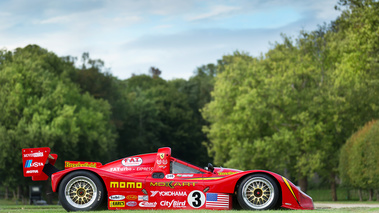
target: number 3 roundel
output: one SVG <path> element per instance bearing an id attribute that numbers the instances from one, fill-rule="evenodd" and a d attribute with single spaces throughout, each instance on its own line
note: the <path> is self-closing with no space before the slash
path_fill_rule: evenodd
<path id="1" fill-rule="evenodd" d="M 187 199 L 189 205 L 194 208 L 199 208 L 203 206 L 205 202 L 205 197 L 204 193 L 198 190 L 193 190 L 195 191 L 190 192 Z"/>

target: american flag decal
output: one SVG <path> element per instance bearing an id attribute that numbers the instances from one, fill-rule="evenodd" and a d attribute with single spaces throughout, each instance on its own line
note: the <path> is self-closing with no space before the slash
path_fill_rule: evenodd
<path id="1" fill-rule="evenodd" d="M 228 194 L 216 193 L 207 193 L 206 196 L 206 208 L 218 208 L 229 209 L 229 196 Z"/>

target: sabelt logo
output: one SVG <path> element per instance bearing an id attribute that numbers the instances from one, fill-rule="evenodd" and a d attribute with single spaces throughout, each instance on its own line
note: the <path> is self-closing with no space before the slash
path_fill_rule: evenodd
<path id="1" fill-rule="evenodd" d="M 26 174 L 29 174 L 38 173 L 38 170 L 28 170 L 27 169 Z"/>
<path id="2" fill-rule="evenodd" d="M 131 158 L 126 158 L 122 160 L 122 165 L 125 166 L 138 166 L 142 164 L 143 162 L 142 158 L 138 157 L 129 157 Z"/>
<path id="3" fill-rule="evenodd" d="M 154 202 L 140 202 L 139 205 L 141 207 L 151 208 L 155 208 L 157 204 L 157 202 L 152 203 Z"/>
<path id="4" fill-rule="evenodd" d="M 142 187 L 142 183 L 140 182 L 110 182 L 110 188 L 137 188 L 141 189 Z"/>
<path id="5" fill-rule="evenodd" d="M 34 153 L 24 154 L 23 157 L 43 157 L 43 152 L 38 152 Z"/>
<path id="6" fill-rule="evenodd" d="M 184 191 L 151 191 L 152 195 L 151 193 L 151 197 L 153 197 L 159 193 L 159 196 L 176 196 L 174 197 L 181 196 L 187 196 L 187 193 Z"/>
<path id="7" fill-rule="evenodd" d="M 191 186 L 195 186 L 197 182 L 177 182 L 172 181 L 168 182 L 150 182 L 150 186 L 155 187 L 165 187 L 174 188 L 178 186 L 179 187 Z"/>
<path id="8" fill-rule="evenodd" d="M 138 199 L 137 195 L 129 195 L 125 197 L 127 198 L 125 199 L 132 200 L 137 200 Z"/>
<path id="9" fill-rule="evenodd" d="M 109 206 L 110 207 L 125 207 L 125 201 L 110 201 Z"/>
<path id="10" fill-rule="evenodd" d="M 108 198 L 111 200 L 116 200 L 116 201 L 125 199 L 125 196 L 121 195 L 113 195 Z"/>

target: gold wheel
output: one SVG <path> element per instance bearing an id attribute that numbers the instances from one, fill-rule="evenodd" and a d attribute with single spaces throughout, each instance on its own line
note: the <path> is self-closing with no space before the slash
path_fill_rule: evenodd
<path id="1" fill-rule="evenodd" d="M 97 188 L 95 184 L 90 178 L 83 176 L 79 176 L 70 180 L 67 184 L 65 188 L 65 195 L 67 200 L 69 204 L 76 208 L 82 209 L 87 207 L 91 205 L 95 200 L 97 193 Z"/>
<path id="2" fill-rule="evenodd" d="M 242 207 L 246 209 L 261 210 L 274 208 L 276 204 L 279 194 L 276 184 L 271 178 L 265 175 L 261 174 L 256 174 L 258 175 L 253 175 L 249 177 L 244 180 L 239 188 L 239 194 L 238 199 Z"/>

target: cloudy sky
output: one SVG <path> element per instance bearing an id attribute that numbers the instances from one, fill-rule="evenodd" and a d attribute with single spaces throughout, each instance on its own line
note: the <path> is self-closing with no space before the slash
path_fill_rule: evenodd
<path id="1" fill-rule="evenodd" d="M 329 23 L 341 13 L 333 9 L 338 0 L 193 0 L 37 0 L 0 0 L 0 49 L 13 50 L 18 47 L 23 47 L 29 44 L 36 44 L 53 52 L 60 56 L 72 55 L 79 58 L 83 52 L 89 52 L 92 59 L 102 59 L 113 75 L 121 79 L 129 78 L 133 74 L 147 74 L 151 66 L 158 67 L 162 72 L 162 77 L 168 80 L 176 78 L 189 78 L 197 67 L 210 63 L 216 63 L 223 55 L 230 54 L 237 50 L 247 52 L 252 56 L 256 56 L 267 51 L 275 41 L 281 41 L 280 33 L 297 37 L 300 30 L 315 30 L 318 24 Z"/>

